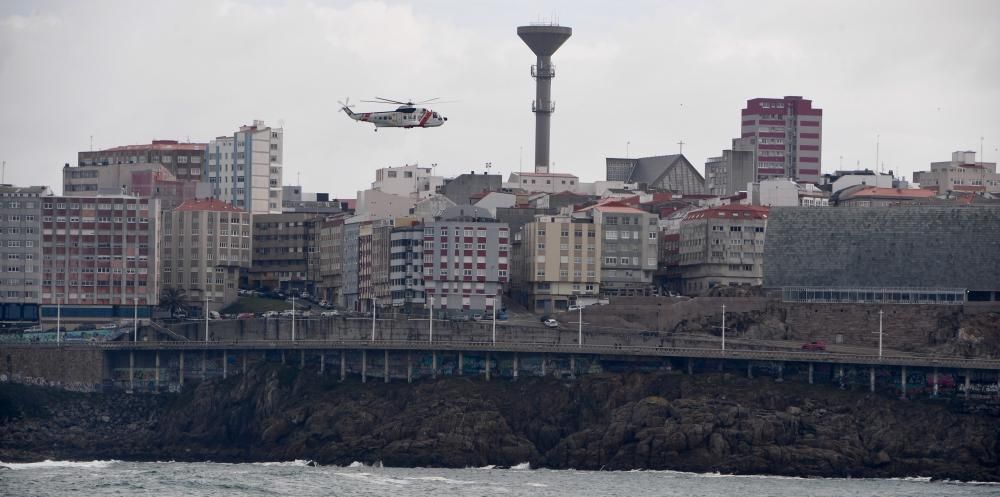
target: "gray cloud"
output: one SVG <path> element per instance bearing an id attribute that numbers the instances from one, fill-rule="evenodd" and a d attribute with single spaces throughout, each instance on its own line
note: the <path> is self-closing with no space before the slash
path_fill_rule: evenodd
<path id="1" fill-rule="evenodd" d="M 627 140 L 633 155 L 675 152 L 681 139 L 686 153 L 696 165 L 720 151 L 739 133 L 739 110 L 748 97 L 803 95 L 825 110 L 823 168 L 874 164 L 876 135 L 881 135 L 883 162 L 904 174 L 948 157 L 952 150 L 979 147 L 979 136 L 986 136 L 986 160 L 1000 160 L 1000 66 L 1000 2 L 615 2 L 342 2 L 220 1 L 198 2 L 0 3 L 0 158 L 8 161 L 7 182 L 60 185 L 60 165 L 89 147 L 89 135 L 101 147 L 171 138 L 205 141 L 257 118 L 286 125 L 286 181 L 294 181 L 297 171 L 308 188 L 348 197 L 371 182 L 374 168 L 405 163 L 439 164 L 438 171 L 457 174 L 491 162 L 504 173 L 531 166 L 533 139 L 531 52 L 516 38 L 514 26 L 556 13 L 575 33 L 554 58 L 558 73 L 554 82 L 553 155 L 556 170 L 571 171 L 591 180 L 603 177 L 603 157 L 624 154 Z M 446 126 L 434 129 L 372 131 L 339 115 L 336 101 L 350 95 L 353 101 L 377 95 L 393 98 L 443 97 L 460 101 L 437 108 L 451 119 Z M 359 103 L 357 109 L 379 108 Z"/>

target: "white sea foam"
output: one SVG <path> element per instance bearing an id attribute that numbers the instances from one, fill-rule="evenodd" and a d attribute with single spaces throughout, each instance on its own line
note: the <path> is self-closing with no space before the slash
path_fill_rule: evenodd
<path id="1" fill-rule="evenodd" d="M 346 467 L 350 468 L 358 468 L 365 467 L 364 463 L 357 461 L 353 462 Z"/>
<path id="2" fill-rule="evenodd" d="M 404 479 L 391 478 L 365 472 L 354 473 L 336 472 L 335 475 L 357 480 L 361 480 L 366 482 L 383 485 L 409 485 L 411 482 Z"/>
<path id="3" fill-rule="evenodd" d="M 519 464 L 518 464 L 511 467 L 510 469 L 515 470 L 530 470 L 531 468 L 530 463 L 528 462 L 524 462 Z"/>
<path id="4" fill-rule="evenodd" d="M 530 483 L 530 482 L 525 484 L 526 486 L 537 487 L 548 487 L 548 485 L 539 483 Z"/>
<path id="5" fill-rule="evenodd" d="M 71 468 L 102 469 L 122 461 L 114 460 L 76 461 L 60 461 L 44 460 L 46 461 L 33 463 L 6 463 L 0 462 L 0 465 L 16 470 L 35 469 L 66 468 Z"/>
<path id="6" fill-rule="evenodd" d="M 273 462 L 266 462 L 254 463 L 252 464 L 263 466 L 291 466 L 302 467 L 309 466 L 313 462 L 309 460 L 298 459 L 293 461 Z"/>
<path id="7" fill-rule="evenodd" d="M 473 481 L 459 480 L 452 479 L 440 476 L 424 476 L 422 477 L 405 477 L 404 480 L 411 480 L 426 481 L 439 482 L 453 484 L 464 485 L 469 484 L 473 484 L 478 483 Z"/>

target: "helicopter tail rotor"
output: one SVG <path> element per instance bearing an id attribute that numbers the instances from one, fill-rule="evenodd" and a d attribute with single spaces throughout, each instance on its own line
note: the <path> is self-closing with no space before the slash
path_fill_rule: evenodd
<path id="1" fill-rule="evenodd" d="M 338 104 L 342 106 L 339 110 L 344 112 L 349 116 L 353 116 L 354 114 L 351 110 L 352 105 L 349 104 L 349 97 L 344 99 L 346 100 L 343 102 L 338 101 Z"/>

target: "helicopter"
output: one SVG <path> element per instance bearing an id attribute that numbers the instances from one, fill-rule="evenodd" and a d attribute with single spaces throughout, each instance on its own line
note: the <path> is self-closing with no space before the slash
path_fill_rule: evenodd
<path id="1" fill-rule="evenodd" d="M 442 126 L 448 118 L 443 116 L 429 108 L 417 107 L 418 105 L 427 104 L 439 100 L 437 98 L 416 102 L 409 101 L 405 102 L 375 96 L 376 100 L 361 100 L 367 103 L 392 104 L 400 105 L 395 111 L 369 112 L 353 112 L 347 98 L 344 102 L 338 102 L 341 106 L 340 110 L 346 113 L 348 117 L 356 121 L 374 123 L 376 133 L 380 127 L 396 127 L 409 129 L 414 127 L 425 128 Z"/>

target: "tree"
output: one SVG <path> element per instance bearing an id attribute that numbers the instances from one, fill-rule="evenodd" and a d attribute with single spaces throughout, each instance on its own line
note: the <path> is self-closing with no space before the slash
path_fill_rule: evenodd
<path id="1" fill-rule="evenodd" d="M 172 287 L 165 287 L 161 293 L 159 307 L 170 311 L 171 315 L 175 314 L 178 310 L 187 312 L 189 308 L 188 301 L 185 290 Z"/>

